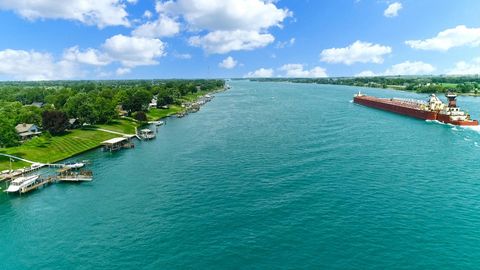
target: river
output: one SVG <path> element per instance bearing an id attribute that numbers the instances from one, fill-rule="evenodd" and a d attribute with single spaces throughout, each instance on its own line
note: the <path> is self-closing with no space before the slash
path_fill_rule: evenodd
<path id="1" fill-rule="evenodd" d="M 480 135 L 478 131 L 422 121 L 352 104 L 351 99 L 358 88 L 327 85 L 231 81 L 232 89 L 219 94 L 199 112 L 180 119 L 169 119 L 166 126 L 160 127 L 156 140 L 136 143 L 136 148 L 115 153 L 93 150 L 74 159 L 91 159 L 94 181 L 89 183 L 71 184 L 58 183 L 24 196 L 0 195 L 0 269 L 395 269 L 476 269 L 480 263 L 480 171 Z M 377 96 L 423 98 L 427 95 L 380 89 L 362 89 L 365 93 Z M 474 118 L 480 118 L 480 98 L 459 97 L 459 105 L 469 110 Z"/>

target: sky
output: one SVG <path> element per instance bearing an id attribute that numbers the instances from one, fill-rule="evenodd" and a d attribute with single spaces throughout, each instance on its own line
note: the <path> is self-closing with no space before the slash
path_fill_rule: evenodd
<path id="1" fill-rule="evenodd" d="M 480 1 L 474 0 L 401 0 L 397 1 L 377 0 L 161 0 L 75 0 L 69 1 L 47 0 L 0 0 L 0 80 L 37 80 L 197 78 L 286 77 L 315 77 L 462 74 L 480 74 Z"/>

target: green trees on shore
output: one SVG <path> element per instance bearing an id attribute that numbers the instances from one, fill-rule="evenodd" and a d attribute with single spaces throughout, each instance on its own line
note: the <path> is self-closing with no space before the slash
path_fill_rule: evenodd
<path id="1" fill-rule="evenodd" d="M 251 80 L 264 81 L 285 81 L 297 83 L 312 83 L 323 84 L 344 85 L 365 87 L 386 88 L 391 88 L 401 90 L 411 91 L 423 93 L 441 93 L 452 90 L 458 93 L 463 93 L 478 94 L 480 90 L 480 76 L 475 76 L 390 76 L 368 77 L 348 77 L 326 78 L 267 78 L 253 79 Z"/>
<path id="2" fill-rule="evenodd" d="M 224 87 L 224 80 L 133 80 L 129 81 L 55 81 L 33 82 L 0 82 L 0 147 L 12 146 L 19 142 L 15 132 L 15 126 L 20 123 L 32 123 L 42 127 L 54 135 L 61 133 L 66 120 L 73 118 L 78 119 L 80 124 L 106 124 L 119 117 L 119 112 L 124 111 L 130 116 L 134 114 L 143 119 L 153 97 L 157 98 L 157 106 L 161 109 L 163 105 L 180 104 L 183 97 L 198 91 L 210 91 Z"/>

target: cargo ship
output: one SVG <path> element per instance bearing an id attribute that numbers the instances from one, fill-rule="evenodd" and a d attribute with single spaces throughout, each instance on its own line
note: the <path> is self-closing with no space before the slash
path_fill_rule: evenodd
<path id="1" fill-rule="evenodd" d="M 392 112 L 416 118 L 427 120 L 438 121 L 446 124 L 450 124 L 460 126 L 478 126 L 478 120 L 472 120 L 469 114 L 457 107 L 456 99 L 457 95 L 453 92 L 449 92 L 445 95 L 448 100 L 448 104 L 441 101 L 435 94 L 431 94 L 428 100 L 424 101 L 411 99 L 389 98 L 381 98 L 365 95 L 359 92 L 354 95 L 354 103 L 360 104 L 365 106 Z"/>

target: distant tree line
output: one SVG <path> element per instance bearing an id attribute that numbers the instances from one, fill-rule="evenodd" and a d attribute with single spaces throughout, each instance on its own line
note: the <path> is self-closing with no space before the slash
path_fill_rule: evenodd
<path id="1" fill-rule="evenodd" d="M 0 147 L 8 147 L 18 144 L 18 138 L 15 131 L 15 126 L 20 123 L 33 123 L 54 135 L 62 134 L 68 126 L 68 120 L 72 118 L 78 119 L 79 124 L 106 124 L 119 117 L 119 111 L 121 110 L 141 121 L 146 120 L 146 113 L 153 97 L 157 97 L 157 106 L 161 108 L 166 105 L 175 104 L 180 104 L 182 97 L 201 91 L 212 91 L 224 87 L 224 80 L 134 80 L 126 81 L 121 80 L 117 81 L 53 81 L 31 82 L 0 82 Z"/>
<path id="2" fill-rule="evenodd" d="M 251 79 L 257 81 L 285 81 L 297 83 L 314 83 L 321 84 L 344 85 L 365 87 L 386 88 L 390 88 L 423 93 L 442 93 L 451 90 L 460 93 L 469 93 L 478 94 L 480 91 L 480 76 L 476 75 L 472 76 L 393 76 L 371 77 L 349 77 L 315 78 L 265 78 Z"/>

